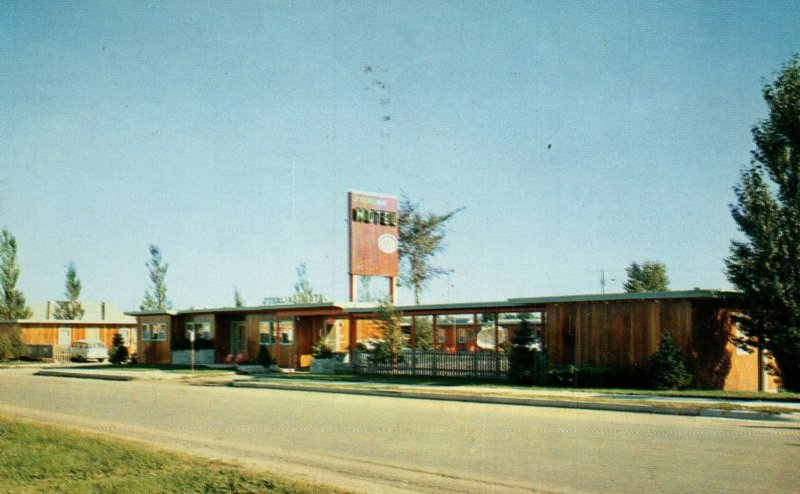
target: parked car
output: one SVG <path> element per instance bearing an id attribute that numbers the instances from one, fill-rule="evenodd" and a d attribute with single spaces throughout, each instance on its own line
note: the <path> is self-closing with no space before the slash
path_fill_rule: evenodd
<path id="1" fill-rule="evenodd" d="M 103 362 L 109 357 L 107 348 L 101 340 L 79 340 L 74 342 L 73 342 L 70 348 L 70 355 L 71 359 L 76 360 L 88 361 L 89 360 L 96 360 L 99 362 Z"/>

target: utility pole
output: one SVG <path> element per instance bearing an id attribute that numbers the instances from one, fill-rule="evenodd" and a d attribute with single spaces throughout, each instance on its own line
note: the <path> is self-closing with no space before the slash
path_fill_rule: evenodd
<path id="1" fill-rule="evenodd" d="M 601 294 L 605 294 L 605 290 L 607 283 L 607 281 L 605 275 L 605 270 L 601 268 L 600 273 L 600 280 Z M 616 279 L 614 278 L 610 278 L 610 281 L 616 281 Z"/>

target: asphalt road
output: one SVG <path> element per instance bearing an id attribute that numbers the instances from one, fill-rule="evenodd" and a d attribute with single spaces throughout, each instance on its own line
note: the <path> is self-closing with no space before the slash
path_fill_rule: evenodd
<path id="1" fill-rule="evenodd" d="M 800 423 L 772 422 L 540 408 L 500 405 L 440 402 L 391 398 L 189 385 L 158 381 L 117 382 L 33 376 L 31 370 L 0 369 L 0 412 L 117 435 L 214 458 L 233 459 L 247 467 L 268 470 L 367 492 L 794 492 L 800 484 Z"/>

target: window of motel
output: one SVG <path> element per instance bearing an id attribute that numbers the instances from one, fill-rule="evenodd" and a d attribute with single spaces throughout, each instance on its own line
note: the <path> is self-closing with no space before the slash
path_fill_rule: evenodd
<path id="1" fill-rule="evenodd" d="M 280 341 L 281 345 L 293 345 L 295 336 L 295 331 L 294 318 L 290 317 L 288 318 L 281 318 L 279 325 L 280 337 Z"/>
<path id="2" fill-rule="evenodd" d="M 261 320 L 259 324 L 260 345 L 274 345 L 276 342 L 276 322 L 274 318 L 266 318 Z"/>
<path id="3" fill-rule="evenodd" d="M 515 312 L 513 313 L 504 313 L 500 315 L 499 323 L 504 331 L 500 332 L 505 332 L 509 343 L 513 341 L 514 336 L 522 323 L 522 321 L 526 321 L 530 329 L 532 338 L 531 348 L 541 350 L 542 312 Z M 501 344 L 506 343 L 501 335 Z"/>
<path id="4" fill-rule="evenodd" d="M 155 323 L 151 324 L 147 323 L 142 323 L 142 337 L 144 341 L 166 341 L 166 323 Z"/>
<path id="5" fill-rule="evenodd" d="M 211 330 L 211 326 L 210 322 L 192 322 L 186 323 L 186 338 L 190 340 L 190 334 L 194 330 L 196 339 L 212 340 Z"/>

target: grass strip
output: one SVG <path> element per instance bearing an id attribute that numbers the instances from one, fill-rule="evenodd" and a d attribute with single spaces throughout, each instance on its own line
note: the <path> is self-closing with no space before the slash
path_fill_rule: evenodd
<path id="1" fill-rule="evenodd" d="M 140 444 L 122 440 L 113 440 L 99 435 L 79 433 L 68 429 L 19 421 L 0 416 L 0 492 L 29 493 L 53 492 L 64 493 L 129 493 L 133 494 L 158 493 L 295 493 L 302 494 L 343 493 L 348 492 L 331 487 L 293 480 L 269 474 L 251 472 L 227 463 L 160 451 Z"/>
<path id="2" fill-rule="evenodd" d="M 680 390 L 674 391 L 658 390 L 587 388 L 532 386 L 521 386 L 490 380 L 467 378 L 441 378 L 421 376 L 400 376 L 345 374 L 325 375 L 304 373 L 270 375 L 269 379 L 284 379 L 288 381 L 300 381 L 339 384 L 354 384 L 361 383 L 370 384 L 432 386 L 469 390 L 470 387 L 492 388 L 499 392 L 514 391 L 546 392 L 550 391 L 565 392 L 582 392 L 615 395 L 636 395 L 644 397 L 656 397 L 660 396 L 675 397 L 720 399 L 733 400 L 756 400 L 800 402 L 800 393 L 785 392 L 775 393 L 740 391 L 706 390 Z"/>

